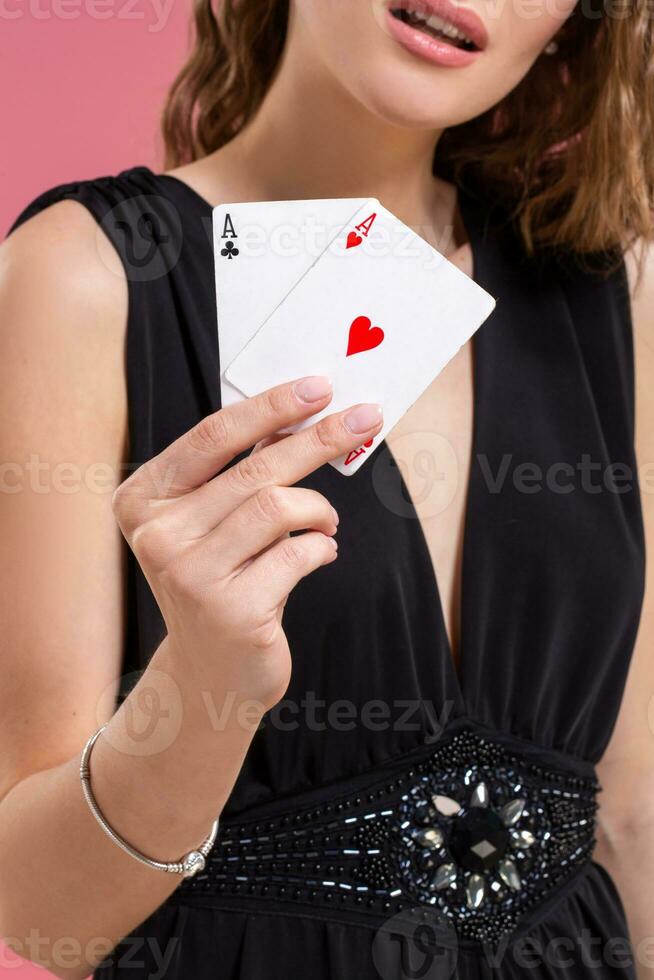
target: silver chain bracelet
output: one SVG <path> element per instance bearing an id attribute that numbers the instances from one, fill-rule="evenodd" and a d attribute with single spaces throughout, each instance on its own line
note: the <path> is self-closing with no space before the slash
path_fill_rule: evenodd
<path id="1" fill-rule="evenodd" d="M 179 862 L 161 862 L 151 859 L 139 852 L 117 834 L 107 822 L 98 805 L 91 790 L 89 760 L 94 743 L 107 725 L 105 724 L 89 738 L 82 752 L 80 763 L 80 777 L 85 798 L 92 813 L 108 837 L 124 851 L 143 864 L 156 870 L 180 875 L 187 879 L 204 869 L 207 857 L 216 839 L 219 821 L 215 821 L 207 838 L 198 848 L 189 852 Z"/>

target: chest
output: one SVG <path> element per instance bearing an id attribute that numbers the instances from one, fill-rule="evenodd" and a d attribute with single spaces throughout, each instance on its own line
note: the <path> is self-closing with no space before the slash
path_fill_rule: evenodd
<path id="1" fill-rule="evenodd" d="M 469 477 L 473 424 L 473 348 L 469 342 L 458 353 L 388 435 L 386 441 L 397 463 L 415 511 L 415 516 L 406 519 L 419 520 L 432 564 L 451 650 L 456 660 L 460 628 L 459 617 L 461 582 L 461 565 L 465 509 Z"/>
<path id="2" fill-rule="evenodd" d="M 422 530 L 432 564 L 451 650 L 457 660 L 460 625 L 459 621 L 463 535 L 471 456 L 474 415 L 474 345 L 470 342 L 463 346 L 440 374 L 422 394 L 385 438 L 399 468 Z M 472 253 L 466 244 L 449 258 L 468 274 L 472 276 Z"/>

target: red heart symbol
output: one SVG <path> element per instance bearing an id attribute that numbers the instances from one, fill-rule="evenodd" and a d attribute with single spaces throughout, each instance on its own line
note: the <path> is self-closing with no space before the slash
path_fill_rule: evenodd
<path id="1" fill-rule="evenodd" d="M 379 326 L 372 326 L 371 321 L 367 316 L 358 316 L 352 323 L 349 331 L 348 346 L 346 356 L 372 349 L 380 345 L 384 338 L 384 332 Z"/>
<path id="2" fill-rule="evenodd" d="M 347 249 L 360 245 L 362 241 L 362 237 L 352 230 L 348 235 L 346 246 Z"/>

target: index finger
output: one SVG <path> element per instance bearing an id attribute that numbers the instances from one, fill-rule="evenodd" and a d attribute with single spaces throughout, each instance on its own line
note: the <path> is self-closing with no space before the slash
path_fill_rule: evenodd
<path id="1" fill-rule="evenodd" d="M 262 439 L 280 429 L 293 425 L 326 407 L 332 396 L 331 380 L 324 376 L 308 376 L 272 388 L 207 416 L 171 444 L 161 453 L 141 466 L 129 479 L 129 483 L 136 486 L 143 495 L 152 499 L 172 498 L 189 492 L 210 480 L 235 457 Z"/>
<path id="2" fill-rule="evenodd" d="M 325 416 L 313 424 L 278 441 L 273 442 L 260 449 L 257 453 L 245 457 L 218 477 L 207 487 L 207 491 L 227 485 L 236 497 L 247 496 L 268 485 L 292 486 L 324 464 L 350 452 L 379 433 L 384 422 L 381 406 L 374 403 L 360 403 L 342 411 Z"/>

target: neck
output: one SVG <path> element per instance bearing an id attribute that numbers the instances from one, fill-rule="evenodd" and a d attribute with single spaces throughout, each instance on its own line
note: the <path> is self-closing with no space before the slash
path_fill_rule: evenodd
<path id="1" fill-rule="evenodd" d="M 435 178 L 432 172 L 434 152 L 440 133 L 433 130 L 404 128 L 379 118 L 354 99 L 314 54 L 306 55 L 306 46 L 289 37 L 281 65 L 259 111 L 249 125 L 215 156 L 223 155 L 220 170 L 233 190 L 232 200 L 281 200 L 346 197 L 375 197 L 408 224 L 444 228 L 450 224 L 454 202 L 451 186 Z"/>

